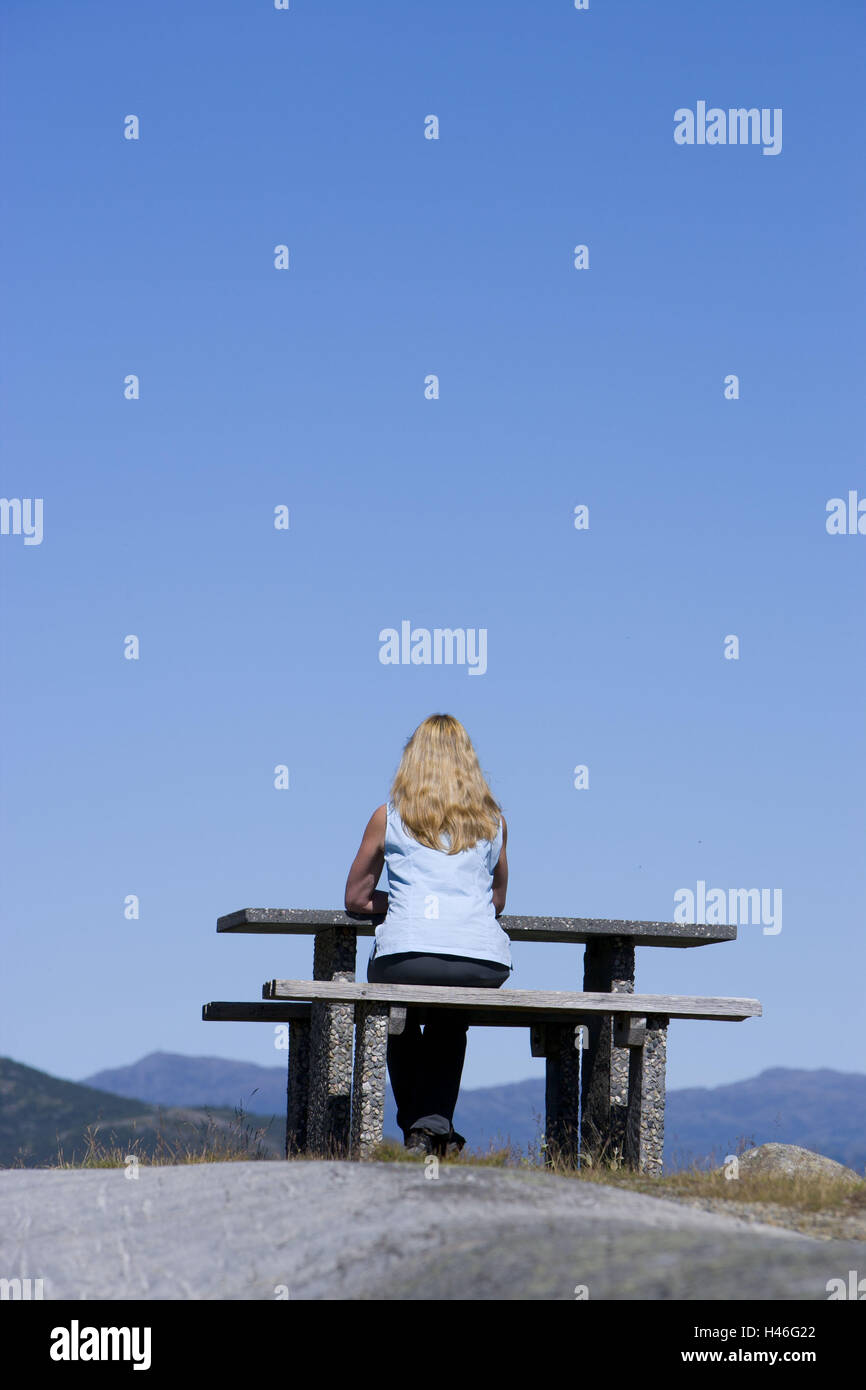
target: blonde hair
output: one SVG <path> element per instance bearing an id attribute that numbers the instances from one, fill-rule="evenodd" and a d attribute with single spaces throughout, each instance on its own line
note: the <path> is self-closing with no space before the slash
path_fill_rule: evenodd
<path id="1" fill-rule="evenodd" d="M 422 844 L 433 849 L 444 850 L 443 832 L 451 838 L 447 853 L 454 854 L 474 846 L 480 839 L 493 840 L 498 832 L 500 807 L 493 797 L 479 765 L 477 756 L 464 726 L 450 714 L 433 714 L 421 723 L 407 741 L 391 789 L 391 799 L 406 829 Z"/>

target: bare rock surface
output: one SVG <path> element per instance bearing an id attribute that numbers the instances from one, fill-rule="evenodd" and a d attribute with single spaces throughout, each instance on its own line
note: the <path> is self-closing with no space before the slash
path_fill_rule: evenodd
<path id="1" fill-rule="evenodd" d="M 204 1299 L 573 1300 L 582 1285 L 590 1299 L 827 1300 L 827 1281 L 862 1265 L 862 1243 L 821 1240 L 642 1194 L 548 1174 L 442 1164 L 432 1180 L 421 1164 L 293 1161 L 141 1168 L 133 1180 L 121 1169 L 0 1171 L 0 1277 L 42 1279 L 45 1299 Z"/>

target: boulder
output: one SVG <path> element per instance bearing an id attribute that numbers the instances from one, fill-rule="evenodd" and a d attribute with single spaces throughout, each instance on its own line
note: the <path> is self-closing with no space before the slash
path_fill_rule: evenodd
<path id="1" fill-rule="evenodd" d="M 822 1177 L 848 1181 L 862 1181 L 862 1176 L 853 1170 L 827 1157 L 795 1145 L 776 1143 L 766 1143 L 739 1155 L 740 1177 L 755 1174 L 774 1174 L 792 1177 Z"/>

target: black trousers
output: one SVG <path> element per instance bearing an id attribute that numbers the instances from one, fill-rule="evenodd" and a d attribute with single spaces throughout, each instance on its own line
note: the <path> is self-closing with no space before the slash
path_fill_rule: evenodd
<path id="1" fill-rule="evenodd" d="M 404 1032 L 388 1037 L 387 1066 L 397 1108 L 397 1120 L 406 1140 L 412 1128 L 425 1128 L 439 1135 L 450 1135 L 465 1059 L 468 1026 L 463 1010 L 431 1009 L 422 1034 L 419 1009 L 408 1007 Z M 495 962 L 467 957 L 416 952 L 406 952 L 375 957 L 368 963 L 367 978 L 369 983 L 435 985 L 498 988 L 508 979 L 510 968 Z"/>

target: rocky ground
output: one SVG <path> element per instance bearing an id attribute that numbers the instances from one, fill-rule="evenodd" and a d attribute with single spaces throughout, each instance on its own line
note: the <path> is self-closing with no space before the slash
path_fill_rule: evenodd
<path id="1" fill-rule="evenodd" d="M 725 1211 L 749 1221 L 781 1226 L 820 1239 L 866 1240 L 866 1205 L 860 1196 L 858 1204 L 812 1210 L 807 1206 L 787 1205 L 778 1201 L 737 1202 L 709 1197 L 686 1198 L 689 1204 L 705 1210 Z M 739 1169 L 742 1177 L 780 1177 L 790 1181 L 817 1179 L 842 1185 L 842 1190 L 864 1182 L 860 1174 L 825 1156 L 797 1146 L 770 1142 L 755 1148 L 740 1156 Z"/>
<path id="2" fill-rule="evenodd" d="M 723 1211 L 544 1173 L 442 1164 L 437 1178 L 427 1178 L 422 1164 L 297 1161 L 287 1163 L 250 1162 L 145 1168 L 129 1179 L 122 1169 L 0 1171 L 0 1277 L 43 1278 L 45 1299 L 207 1299 L 572 1300 L 584 1290 L 589 1299 L 827 1300 L 827 1282 L 863 1265 L 862 1243 L 813 1238 Z"/>
<path id="3" fill-rule="evenodd" d="M 727 1199 L 708 1197 L 676 1197 L 675 1200 L 696 1209 L 733 1215 L 748 1223 L 776 1226 L 820 1240 L 866 1241 L 866 1210 L 849 1214 L 831 1210 L 805 1211 L 769 1202 L 735 1202 Z M 860 1263 L 866 1265 L 866 1249 L 861 1254 Z"/>

